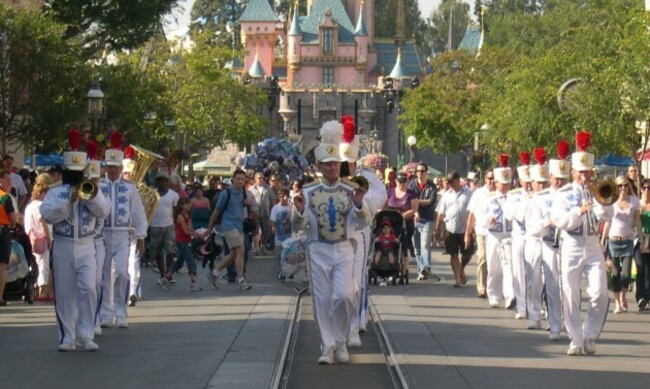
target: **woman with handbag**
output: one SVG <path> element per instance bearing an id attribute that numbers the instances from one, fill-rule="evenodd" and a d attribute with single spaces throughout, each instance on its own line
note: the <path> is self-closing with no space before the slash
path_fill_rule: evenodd
<path id="1" fill-rule="evenodd" d="M 629 180 L 626 176 L 618 176 L 615 181 L 619 191 L 619 197 L 613 205 L 614 215 L 611 221 L 604 223 L 602 244 L 605 248 L 605 237 L 608 237 L 608 246 L 613 263 L 612 270 L 612 285 L 616 303 L 614 313 L 627 312 L 628 308 L 626 293 L 630 283 L 631 263 L 633 256 L 635 231 L 641 231 L 640 210 L 640 201 L 632 192 Z"/>
<path id="2" fill-rule="evenodd" d="M 54 301 L 54 294 L 52 284 L 52 276 L 50 270 L 50 252 L 52 245 L 52 240 L 49 228 L 46 222 L 41 216 L 39 208 L 48 190 L 51 183 L 51 179 L 48 173 L 42 173 L 37 178 L 31 194 L 31 200 L 25 210 L 25 229 L 30 239 L 32 249 L 38 268 L 38 276 L 36 284 L 37 288 L 37 296 L 33 299 L 36 301 Z"/>

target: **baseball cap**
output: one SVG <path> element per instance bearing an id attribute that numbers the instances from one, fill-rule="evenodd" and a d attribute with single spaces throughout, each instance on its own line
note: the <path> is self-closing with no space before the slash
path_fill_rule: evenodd
<path id="1" fill-rule="evenodd" d="M 48 173 L 56 173 L 63 174 L 64 170 L 63 166 L 59 164 L 57 164 L 52 166 L 48 169 Z"/>
<path id="2" fill-rule="evenodd" d="M 232 180 L 229 178 L 227 178 L 223 180 L 222 183 L 229 186 L 232 186 Z"/>

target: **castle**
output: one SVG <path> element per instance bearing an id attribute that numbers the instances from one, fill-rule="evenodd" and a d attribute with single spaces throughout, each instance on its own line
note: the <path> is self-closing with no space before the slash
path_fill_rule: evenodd
<path id="1" fill-rule="evenodd" d="M 269 92 L 269 109 L 266 113 L 270 123 L 269 134 L 273 136 L 288 136 L 300 143 L 303 154 L 316 147 L 318 130 L 323 122 L 339 118 L 343 115 L 355 116 L 358 130 L 365 141 L 365 151 L 382 151 L 395 164 L 399 155 L 404 155 L 403 135 L 397 123 L 399 101 L 398 88 L 410 86 L 414 79 L 423 79 L 427 72 L 427 64 L 419 55 L 413 43 L 405 40 L 381 39 L 374 35 L 374 0 L 307 0 L 307 12 L 304 16 L 298 12 L 297 0 L 285 21 L 275 13 L 268 0 L 249 0 L 240 18 L 242 45 L 247 54 L 242 63 L 232 69 L 246 82 L 255 83 Z"/>

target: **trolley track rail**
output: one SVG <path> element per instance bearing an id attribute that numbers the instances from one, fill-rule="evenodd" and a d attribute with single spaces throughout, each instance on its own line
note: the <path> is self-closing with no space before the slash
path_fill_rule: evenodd
<path id="1" fill-rule="evenodd" d="M 308 294 L 308 288 L 303 289 L 296 289 L 295 299 L 290 316 L 292 320 L 287 327 L 284 344 L 277 367 L 276 374 L 266 388 L 273 389 L 286 389 L 291 387 L 292 369 L 297 360 L 308 360 L 316 369 L 316 356 L 309 351 L 297 348 L 298 337 L 301 330 L 306 331 L 303 327 L 304 323 L 301 319 L 305 298 Z M 386 369 L 390 378 L 385 380 L 385 388 L 405 389 L 409 388 L 408 380 L 400 366 L 385 330 L 378 316 L 376 309 L 369 303 L 370 324 L 372 336 L 363 336 L 363 343 L 372 342 L 376 344 L 374 348 L 378 348 L 381 352 Z M 364 365 L 355 365 L 359 375 L 363 373 Z M 318 371 L 331 374 L 333 370 L 321 370 L 328 367 L 320 366 Z M 359 350 L 363 353 L 363 349 L 351 349 L 351 356 Z M 313 386 L 308 382 L 303 382 L 304 387 Z M 317 380 L 326 377 L 312 377 Z M 319 342 L 315 338 L 313 342 Z M 307 325 L 314 325 L 313 322 Z"/>

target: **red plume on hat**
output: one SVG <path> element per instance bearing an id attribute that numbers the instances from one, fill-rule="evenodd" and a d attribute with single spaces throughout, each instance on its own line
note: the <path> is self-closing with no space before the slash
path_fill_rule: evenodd
<path id="1" fill-rule="evenodd" d="M 545 151 L 543 147 L 539 147 L 534 149 L 534 157 L 536 161 L 539 165 L 543 165 L 547 162 L 547 157 Z"/>
<path id="2" fill-rule="evenodd" d="M 531 158 L 529 153 L 526 151 L 524 151 L 519 154 L 519 158 L 522 165 L 530 165 Z"/>
<path id="3" fill-rule="evenodd" d="M 132 159 L 134 159 L 135 155 L 135 149 L 131 146 L 127 146 L 124 151 L 125 153 L 125 158 Z"/>
<path id="4" fill-rule="evenodd" d="M 75 128 L 73 128 L 69 130 L 68 135 L 69 144 L 71 151 L 79 151 L 79 147 L 81 143 L 81 133 Z"/>
<path id="5" fill-rule="evenodd" d="M 583 152 L 587 151 L 587 150 L 591 145 L 591 134 L 588 132 L 578 132 L 576 135 L 576 144 L 578 151 Z"/>
<path id="6" fill-rule="evenodd" d="M 356 129 L 353 116 L 347 115 L 343 115 L 340 120 L 343 125 L 343 132 L 342 141 L 345 143 L 353 143 L 356 133 Z"/>
<path id="7" fill-rule="evenodd" d="M 87 157 L 91 160 L 96 160 L 98 155 L 99 148 L 99 144 L 95 141 L 94 140 L 90 140 L 86 143 L 86 147 Z"/>
<path id="8" fill-rule="evenodd" d="M 562 140 L 558 142 L 557 148 L 557 152 L 559 159 L 564 160 L 568 158 L 570 151 L 570 144 L 566 140 Z"/>
<path id="9" fill-rule="evenodd" d="M 118 131 L 114 131 L 111 135 L 110 142 L 112 150 L 113 149 L 121 150 L 122 146 L 123 137 L 121 133 Z"/>
<path id="10" fill-rule="evenodd" d="M 509 156 L 509 155 L 505 153 L 501 153 L 503 154 L 500 154 L 499 162 L 499 166 L 504 168 L 509 166 L 508 162 Z"/>

